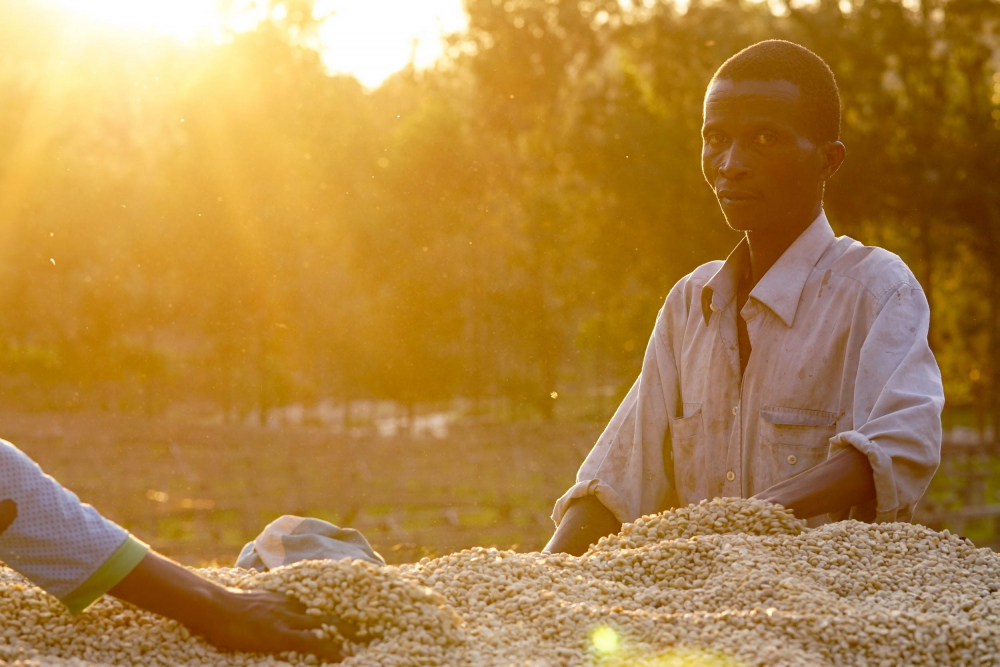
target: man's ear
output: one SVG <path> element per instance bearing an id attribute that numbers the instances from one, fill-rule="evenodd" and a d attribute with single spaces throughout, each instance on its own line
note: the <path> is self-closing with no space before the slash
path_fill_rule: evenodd
<path id="1" fill-rule="evenodd" d="M 838 171 L 846 156 L 846 148 L 842 142 L 837 141 L 825 142 L 820 147 L 823 161 L 823 167 L 821 173 L 821 177 L 824 182 L 830 179 Z"/>

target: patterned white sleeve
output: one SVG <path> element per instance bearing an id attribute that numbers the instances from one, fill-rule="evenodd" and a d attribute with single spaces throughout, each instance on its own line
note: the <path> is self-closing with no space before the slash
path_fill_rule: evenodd
<path id="1" fill-rule="evenodd" d="M 128 532 L 100 515 L 92 506 L 80 502 L 79 498 L 41 470 L 38 465 L 11 443 L 0 439 L 0 502 L 10 500 L 16 505 L 16 517 L 0 534 L 0 561 L 19 572 L 38 586 L 62 600 L 87 581 L 129 538 Z"/>

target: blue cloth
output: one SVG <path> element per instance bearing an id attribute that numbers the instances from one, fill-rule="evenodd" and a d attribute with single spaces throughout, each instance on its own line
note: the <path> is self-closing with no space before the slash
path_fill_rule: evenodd
<path id="1" fill-rule="evenodd" d="M 370 545 L 364 536 L 356 530 L 341 528 L 323 520 L 285 515 L 269 524 L 255 540 L 245 545 L 241 552 L 236 564 L 240 568 L 263 571 L 305 560 L 341 560 L 345 558 L 363 560 L 379 566 L 385 566 L 385 561 Z"/>

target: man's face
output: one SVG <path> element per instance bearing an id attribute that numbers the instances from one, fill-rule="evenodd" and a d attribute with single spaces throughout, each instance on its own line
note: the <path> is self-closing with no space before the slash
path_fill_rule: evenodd
<path id="1" fill-rule="evenodd" d="M 704 113 L 702 167 L 705 178 L 715 192 L 730 227 L 738 231 L 769 232 L 810 221 L 818 214 L 822 196 L 822 184 L 831 175 L 829 153 L 832 142 L 820 142 L 813 138 L 799 87 L 789 81 L 777 80 L 732 81 L 723 79 L 713 82 L 706 94 Z"/>

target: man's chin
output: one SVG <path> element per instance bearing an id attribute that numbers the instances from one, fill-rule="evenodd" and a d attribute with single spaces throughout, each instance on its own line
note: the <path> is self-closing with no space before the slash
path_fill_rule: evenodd
<path id="1" fill-rule="evenodd" d="M 727 211 L 724 205 L 722 211 L 726 220 L 727 224 L 732 230 L 743 233 L 750 231 L 754 231 L 760 228 L 760 221 L 751 216 L 743 215 L 734 211 Z"/>
<path id="2" fill-rule="evenodd" d="M 778 221 L 778 217 L 765 202 L 758 198 L 733 200 L 719 198 L 719 204 L 729 227 L 735 231 L 743 233 L 748 232 L 760 232 L 773 228 Z"/>
<path id="3" fill-rule="evenodd" d="M 727 225 L 734 231 L 742 233 L 749 231 L 753 231 L 753 226 L 747 223 L 742 223 L 738 221 L 734 221 L 734 219 L 729 216 L 726 216 Z"/>

